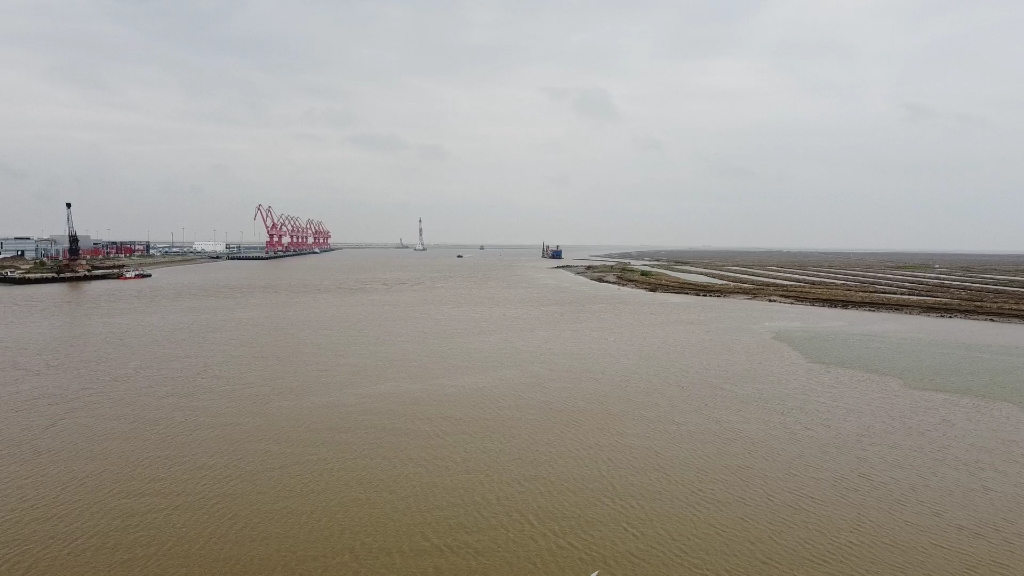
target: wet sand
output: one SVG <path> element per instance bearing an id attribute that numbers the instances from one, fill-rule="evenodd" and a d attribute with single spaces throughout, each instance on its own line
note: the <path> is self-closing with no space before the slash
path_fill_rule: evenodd
<path id="1" fill-rule="evenodd" d="M 1024 322 L 1024 257 L 1013 255 L 812 253 L 760 251 L 651 251 L 611 254 L 608 258 L 642 259 L 644 267 L 622 262 L 563 266 L 566 270 L 591 280 L 655 292 L 751 299 L 817 306 L 1007 322 Z M 682 273 L 695 273 L 720 281 L 716 284 L 685 277 Z"/>

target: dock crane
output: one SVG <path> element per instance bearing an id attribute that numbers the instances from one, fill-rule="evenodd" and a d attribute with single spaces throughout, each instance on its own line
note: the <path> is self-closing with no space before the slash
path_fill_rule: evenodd
<path id="1" fill-rule="evenodd" d="M 67 201 L 66 206 L 67 234 L 68 244 L 67 257 L 61 263 L 56 272 L 59 275 L 67 272 L 71 273 L 85 271 L 89 269 L 87 265 L 79 262 L 81 254 L 79 238 L 75 229 L 72 214 L 71 203 Z"/>
<path id="2" fill-rule="evenodd" d="M 66 208 L 67 230 L 69 247 L 68 248 L 68 262 L 77 262 L 80 255 L 80 242 L 76 231 L 74 227 L 72 212 L 72 206 L 70 202 L 66 202 Z"/>

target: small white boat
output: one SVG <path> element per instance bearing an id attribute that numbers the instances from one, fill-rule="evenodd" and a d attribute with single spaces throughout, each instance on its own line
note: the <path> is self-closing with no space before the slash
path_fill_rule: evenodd
<path id="1" fill-rule="evenodd" d="M 126 269 L 121 271 L 117 279 L 125 280 L 140 279 L 149 278 L 153 274 L 141 268 L 134 268 L 132 269 Z"/>

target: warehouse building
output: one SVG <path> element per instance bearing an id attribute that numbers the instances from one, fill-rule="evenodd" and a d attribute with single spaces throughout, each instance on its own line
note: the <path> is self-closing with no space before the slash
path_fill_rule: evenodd
<path id="1" fill-rule="evenodd" d="M 203 252 L 226 252 L 226 242 L 208 241 L 198 241 L 193 244 L 193 250 Z"/>
<path id="2" fill-rule="evenodd" d="M 27 236 L 18 236 L 16 237 L 0 237 L 0 258 L 15 257 L 25 258 L 27 260 L 35 260 L 47 258 L 51 258 L 58 253 L 58 248 L 53 240 L 45 238 L 35 238 Z"/>
<path id="3" fill-rule="evenodd" d="M 48 238 L 54 242 L 57 249 L 61 250 L 65 250 L 69 247 L 68 235 L 52 235 Z M 78 235 L 80 249 L 85 250 L 92 249 L 96 243 L 91 237 L 90 235 Z"/>

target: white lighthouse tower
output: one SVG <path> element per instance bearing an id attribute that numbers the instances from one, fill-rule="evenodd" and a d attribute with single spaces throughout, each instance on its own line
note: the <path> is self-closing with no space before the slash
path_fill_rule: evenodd
<path id="1" fill-rule="evenodd" d="M 426 251 L 427 249 L 424 242 L 423 235 L 422 218 L 419 218 L 419 238 L 418 242 L 414 248 L 415 251 Z"/>

